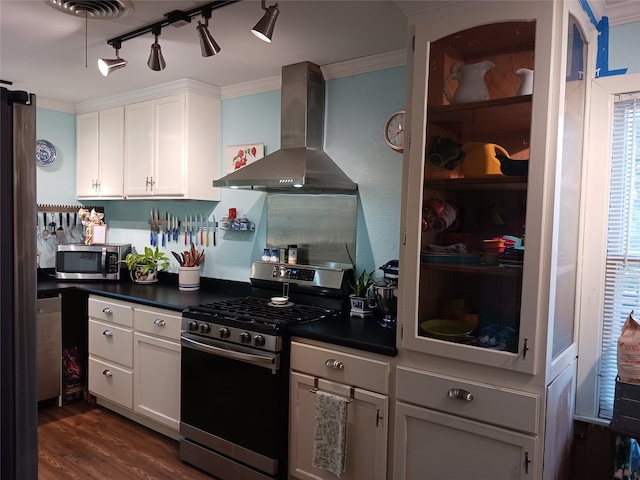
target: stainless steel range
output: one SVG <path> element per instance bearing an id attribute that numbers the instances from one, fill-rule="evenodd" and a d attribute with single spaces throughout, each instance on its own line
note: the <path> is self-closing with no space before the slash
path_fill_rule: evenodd
<path id="1" fill-rule="evenodd" d="M 256 261 L 252 266 L 250 277 L 252 288 L 250 297 L 192 306 L 183 312 L 182 325 L 181 401 L 180 454 L 181 459 L 223 480 L 252 480 L 285 479 L 287 474 L 289 356 L 288 326 L 296 324 L 338 317 L 348 305 L 348 280 L 351 270 L 346 265 L 317 266 L 278 264 Z M 288 297 L 274 304 L 272 297 Z"/>

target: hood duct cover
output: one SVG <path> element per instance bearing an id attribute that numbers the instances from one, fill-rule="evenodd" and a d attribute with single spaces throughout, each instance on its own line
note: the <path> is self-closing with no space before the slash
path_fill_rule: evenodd
<path id="1" fill-rule="evenodd" d="M 308 61 L 283 67 L 282 72 L 281 103 L 281 149 L 266 156 L 259 160 L 213 182 L 213 187 L 229 187 L 234 188 L 247 187 L 267 191 L 310 193 L 319 191 L 334 192 L 355 192 L 358 188 L 322 149 L 324 128 L 324 80 L 320 67 Z"/>

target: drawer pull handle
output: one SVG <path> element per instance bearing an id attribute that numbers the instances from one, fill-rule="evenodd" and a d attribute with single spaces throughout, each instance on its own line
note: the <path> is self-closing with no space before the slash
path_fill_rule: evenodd
<path id="1" fill-rule="evenodd" d="M 105 307 L 102 311 L 104 312 L 102 313 L 109 314 L 113 314 L 113 310 L 111 308 Z"/>
<path id="2" fill-rule="evenodd" d="M 344 366 L 343 362 L 333 359 L 328 359 L 324 362 L 326 367 L 338 370 L 344 370 Z"/>
<path id="3" fill-rule="evenodd" d="M 106 369 L 102 372 L 104 374 L 102 375 L 109 377 L 113 376 L 113 374 L 110 370 Z"/>
<path id="4" fill-rule="evenodd" d="M 162 319 L 158 318 L 154 320 L 154 324 L 158 326 L 165 326 L 165 321 Z"/>
<path id="5" fill-rule="evenodd" d="M 105 330 L 103 333 L 103 335 L 108 337 L 112 337 L 113 335 L 112 331 L 108 330 Z"/>
<path id="6" fill-rule="evenodd" d="M 449 398 L 462 400 L 469 402 L 473 400 L 473 395 L 469 392 L 463 389 L 453 388 L 448 391 L 448 396 Z"/>

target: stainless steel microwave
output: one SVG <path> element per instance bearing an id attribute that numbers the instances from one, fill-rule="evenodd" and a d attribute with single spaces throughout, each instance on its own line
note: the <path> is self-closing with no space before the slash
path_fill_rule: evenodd
<path id="1" fill-rule="evenodd" d="M 131 244 L 112 244 L 96 245 L 74 244 L 57 244 L 55 268 L 55 277 L 59 279 L 76 280 L 119 280 L 126 270 L 126 265 L 121 262 L 131 250 Z"/>

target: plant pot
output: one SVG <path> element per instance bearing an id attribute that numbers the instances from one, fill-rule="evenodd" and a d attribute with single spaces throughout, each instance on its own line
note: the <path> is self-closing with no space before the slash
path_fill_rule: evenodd
<path id="1" fill-rule="evenodd" d="M 362 317 L 367 316 L 372 314 L 372 306 L 371 301 L 368 297 L 356 296 L 355 294 L 351 294 L 349 297 L 351 305 L 350 316 L 358 316 Z"/>
<path id="2" fill-rule="evenodd" d="M 136 265 L 134 269 L 130 273 L 132 278 L 134 282 L 139 283 L 153 283 L 157 282 L 157 268 L 155 267 L 149 268 L 144 265 Z M 146 272 L 144 272 L 144 268 L 148 268 Z"/>
<path id="3" fill-rule="evenodd" d="M 200 278 L 200 266 L 194 266 L 192 267 L 179 267 L 179 271 L 178 280 L 179 290 L 184 291 L 194 291 L 199 290 Z"/>

